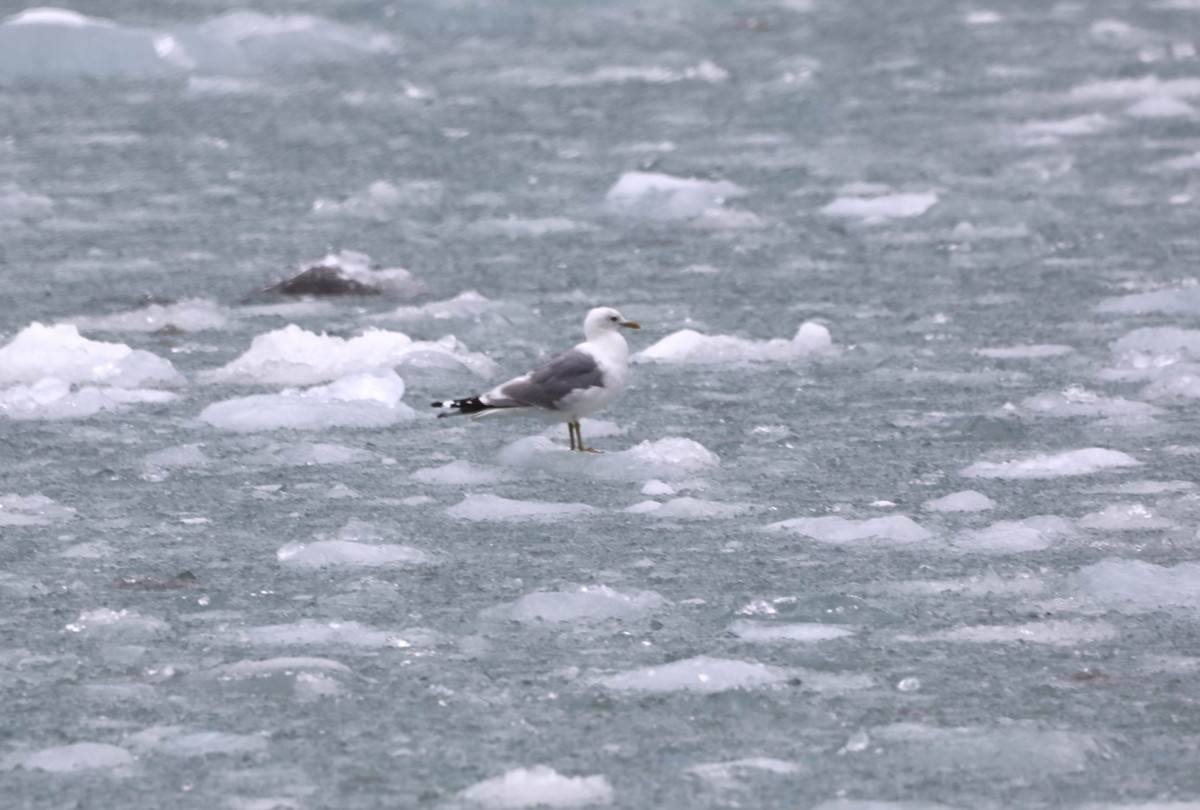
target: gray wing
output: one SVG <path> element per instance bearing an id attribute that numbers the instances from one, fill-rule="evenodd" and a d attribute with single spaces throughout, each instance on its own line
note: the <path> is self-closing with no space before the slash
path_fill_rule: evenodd
<path id="1" fill-rule="evenodd" d="M 603 385 L 603 372 L 593 356 L 578 349 L 572 349 L 550 359 L 527 374 L 501 386 L 497 393 L 517 404 L 537 407 L 550 410 L 556 410 L 561 401 L 574 391 Z"/>

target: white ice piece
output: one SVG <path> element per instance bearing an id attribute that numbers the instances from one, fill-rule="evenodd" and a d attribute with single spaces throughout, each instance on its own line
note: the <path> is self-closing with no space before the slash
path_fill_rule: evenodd
<path id="1" fill-rule="evenodd" d="M 581 503 L 557 503 L 538 501 L 512 500 L 491 494 L 468 494 L 460 503 L 447 509 L 446 514 L 453 518 L 474 521 L 554 521 L 590 515 L 598 511 L 596 507 Z"/>
<path id="2" fill-rule="evenodd" d="M 792 339 L 778 338 L 759 341 L 728 335 L 708 336 L 689 328 L 675 332 L 632 357 L 633 363 L 649 363 L 715 365 L 755 362 L 787 362 L 832 351 L 832 341 L 828 328 L 813 322 L 804 322 Z"/>
<path id="3" fill-rule="evenodd" d="M 659 220 L 681 220 L 699 217 L 712 208 L 720 207 L 726 200 L 746 196 L 746 189 L 729 181 L 715 181 L 676 177 L 660 173 L 632 171 L 624 173 L 605 195 L 605 207 L 613 213 Z"/>
<path id="4" fill-rule="evenodd" d="M 1044 479 L 1092 474 L 1107 470 L 1137 466 L 1142 463 L 1121 451 L 1093 447 L 1052 454 L 1038 454 L 1030 457 L 997 462 L 979 461 L 961 470 L 961 476 L 971 478 L 1022 479 Z"/>
<path id="5" fill-rule="evenodd" d="M 924 541 L 934 537 L 933 533 L 922 527 L 910 518 L 903 515 L 890 516 L 859 520 L 833 516 L 797 518 L 771 523 L 763 528 L 768 531 L 787 531 L 805 536 L 820 542 L 840 544 L 869 541 L 900 545 Z"/>
<path id="6" fill-rule="evenodd" d="M 522 808 L 544 807 L 567 808 L 612 803 L 613 791 L 606 777 L 600 775 L 576 777 L 564 776 L 546 765 L 537 765 L 531 768 L 516 768 L 496 777 L 482 781 L 462 791 L 459 795 L 463 800 L 484 807 L 499 810 L 518 810 Z"/>
<path id="7" fill-rule="evenodd" d="M 146 383 L 172 383 L 181 379 L 170 362 L 147 351 L 134 349 L 124 344 L 89 340 L 81 336 L 74 325 L 64 323 L 49 327 L 35 321 L 0 349 L 0 384 L 31 383 L 50 377 L 73 383 L 98 383 L 121 388 L 135 388 Z"/>
<path id="8" fill-rule="evenodd" d="M 997 506 L 996 502 L 982 493 L 975 490 L 964 490 L 926 501 L 922 507 L 928 511 L 950 513 L 987 511 L 993 509 Z"/>
<path id="9" fill-rule="evenodd" d="M 654 693 L 684 691 L 709 694 L 736 689 L 750 689 L 778 684 L 792 677 L 793 671 L 756 662 L 701 656 L 661 665 L 644 667 L 611 675 L 594 677 L 592 683 L 619 692 L 650 692 Z"/>

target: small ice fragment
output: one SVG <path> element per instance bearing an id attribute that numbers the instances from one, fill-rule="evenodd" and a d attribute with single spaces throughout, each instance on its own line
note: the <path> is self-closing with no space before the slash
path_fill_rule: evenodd
<path id="1" fill-rule="evenodd" d="M 959 492 L 951 493 L 940 498 L 928 500 L 923 504 L 923 508 L 929 511 L 947 513 L 987 511 L 993 509 L 997 506 L 996 502 L 982 493 L 975 490 L 967 490 Z"/>
<path id="2" fill-rule="evenodd" d="M 537 765 L 531 768 L 516 768 L 496 777 L 482 781 L 462 791 L 459 795 L 464 800 L 485 807 L 500 810 L 514 810 L 537 807 L 580 807 L 590 805 L 612 803 L 613 791 L 607 779 L 601 775 L 578 777 L 565 776 L 544 765 Z"/>
<path id="3" fill-rule="evenodd" d="M 922 684 L 919 678 L 915 677 L 907 677 L 902 679 L 897 683 L 896 688 L 902 692 L 910 692 L 919 690 Z"/>
<path id="4" fill-rule="evenodd" d="M 871 741 L 866 729 L 860 729 L 850 736 L 845 744 L 837 753 L 843 755 L 850 753 L 858 753 L 866 750 L 869 746 Z"/>
<path id="5" fill-rule="evenodd" d="M 1122 452 L 1103 448 L 1086 448 L 1054 454 L 1040 454 L 1030 457 L 999 462 L 977 462 L 963 469 L 960 474 L 967 477 L 1011 479 L 1041 479 L 1068 476 L 1087 475 L 1110 469 L 1137 466 L 1142 463 Z"/>

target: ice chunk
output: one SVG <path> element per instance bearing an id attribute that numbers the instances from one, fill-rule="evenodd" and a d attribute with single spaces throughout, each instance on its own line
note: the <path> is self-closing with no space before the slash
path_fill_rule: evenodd
<path id="1" fill-rule="evenodd" d="M 203 452 L 204 444 L 188 444 L 175 447 L 168 448 L 148 454 L 143 460 L 143 466 L 150 469 L 157 469 L 161 470 L 204 466 L 209 464 L 213 461 Z"/>
<path id="2" fill-rule="evenodd" d="M 1016 642 L 1066 646 L 1075 646 L 1110 641 L 1118 636 L 1118 630 L 1108 622 L 1076 620 L 1046 620 L 1013 625 L 982 625 L 966 626 L 932 633 L 917 637 L 898 636 L 897 641 L 940 641 L 978 643 L 1012 643 Z"/>
<path id="3" fill-rule="evenodd" d="M 771 623 L 743 620 L 739 620 L 730 625 L 729 630 L 739 638 L 749 642 L 764 642 L 811 643 L 841 638 L 853 635 L 853 631 L 839 626 L 816 623 Z"/>
<path id="4" fill-rule="evenodd" d="M 1108 558 L 1088 566 L 1068 578 L 1068 591 L 1076 601 L 1092 605 L 1101 610 L 1112 610 L 1128 614 L 1137 614 L 1175 607 L 1200 610 L 1200 563 L 1187 562 L 1172 566 L 1162 566 L 1138 560 Z"/>
<path id="5" fill-rule="evenodd" d="M 136 758 L 128 750 L 114 745 L 92 742 L 79 742 L 66 745 L 52 747 L 29 753 L 15 752 L 0 759 L 0 770 L 10 770 L 21 768 L 26 770 L 62 773 L 93 769 L 114 768 L 133 764 Z"/>
<path id="6" fill-rule="evenodd" d="M 1005 360 L 1010 359 L 1040 359 L 1063 356 L 1074 353 L 1074 349 L 1069 346 L 1057 344 L 1032 344 L 1007 347 L 997 347 L 976 349 L 975 353 L 982 357 Z"/>
<path id="7" fill-rule="evenodd" d="M 510 238 L 537 238 L 549 235 L 596 230 L 593 226 L 563 217 L 552 217 L 524 219 L 512 217 L 508 218 L 488 218 L 473 222 L 469 229 L 478 234 L 504 236 Z"/>
<path id="8" fill-rule="evenodd" d="M 233 680 L 269 677 L 281 674 L 290 675 L 298 672 L 315 670 L 342 674 L 353 672 L 350 668 L 340 662 L 328 658 L 306 657 L 279 657 L 259 660 L 242 660 L 214 667 L 205 673 L 220 680 Z"/>
<path id="9" fill-rule="evenodd" d="M 133 349 L 125 344 L 94 341 L 81 337 L 75 325 L 61 324 L 49 327 L 35 321 L 0 349 L 0 384 L 36 382 L 51 377 L 70 382 L 102 383 L 119 388 L 134 388 L 148 382 L 170 383 L 182 379 L 170 362 L 146 351 Z"/>
<path id="10" fill-rule="evenodd" d="M 827 327 L 811 322 L 806 322 L 800 326 L 795 336 L 791 340 L 780 338 L 758 341 L 727 335 L 707 336 L 690 329 L 677 331 L 632 357 L 634 363 L 730 364 L 748 362 L 786 362 L 821 353 L 828 353 L 832 348 L 832 340 Z"/>
<path id="11" fill-rule="evenodd" d="M 396 218 L 397 210 L 405 206 L 422 206 L 436 203 L 441 196 L 441 186 L 424 183 L 413 183 L 397 185 L 382 180 L 371 183 L 365 191 L 350 196 L 342 200 L 319 198 L 312 205 L 313 214 L 319 216 L 351 217 L 379 221 L 386 221 Z"/>
<path id="12" fill-rule="evenodd" d="M 625 450 L 596 456 L 572 452 L 541 435 L 515 441 L 503 448 L 498 455 L 498 460 L 505 465 L 552 471 L 557 474 L 583 474 L 600 478 L 639 481 L 651 476 L 670 479 L 676 478 L 719 466 L 720 459 L 697 441 L 680 437 L 669 437 L 653 441 L 647 440 Z"/>
<path id="13" fill-rule="evenodd" d="M 464 790 L 459 794 L 462 799 L 481 806 L 501 810 L 540 807 L 581 807 L 591 805 L 612 803 L 613 791 L 607 779 L 601 775 L 578 777 L 565 776 L 544 765 L 537 765 L 532 768 L 516 768 L 500 776 L 482 781 Z"/>
<path id="14" fill-rule="evenodd" d="M 674 495 L 677 491 L 673 486 L 658 479 L 650 479 L 641 489 L 641 494 L 655 496 Z"/>
<path id="15" fill-rule="evenodd" d="M 1089 768 L 1092 758 L 1101 756 L 1101 747 L 1091 735 L 1081 732 L 1042 728 L 1030 721 L 1019 721 L 993 727 L 939 727 L 913 722 L 902 722 L 873 729 L 871 733 L 884 753 L 881 759 L 906 770 L 917 767 L 932 768 L 947 773 L 960 773 L 967 770 L 981 778 L 984 774 L 999 774 L 1025 779 L 1059 773 L 1083 772 Z"/>
<path id="16" fill-rule="evenodd" d="M 416 411 L 400 401 L 405 389 L 403 381 L 393 370 L 383 372 L 351 374 L 330 384 L 301 390 L 288 388 L 276 395 L 255 395 L 227 400 L 207 406 L 199 415 L 200 420 L 220 429 L 244 432 L 284 429 L 312 430 L 333 427 L 383 427 L 416 418 Z"/>
<path id="17" fill-rule="evenodd" d="M 728 199 L 745 196 L 746 190 L 731 182 L 680 178 L 665 174 L 633 171 L 624 173 L 605 195 L 606 210 L 620 214 L 660 220 L 692 219 L 701 215 L 711 208 L 721 206 Z"/>
<path id="18" fill-rule="evenodd" d="M 864 541 L 873 541 L 894 544 L 906 544 L 928 540 L 935 535 L 904 515 L 892 515 L 884 517 L 860 520 L 831 516 L 808 518 L 796 518 L 768 524 L 764 529 L 770 531 L 786 530 L 821 542 L 832 543 L 856 543 Z"/>
<path id="19" fill-rule="evenodd" d="M 338 444 L 326 443 L 291 443 L 287 444 L 271 444 L 261 450 L 242 457 L 241 461 L 246 464 L 269 466 L 305 466 L 364 463 L 375 460 L 375 455 L 371 452 Z"/>
<path id="20" fill-rule="evenodd" d="M 1128 295 L 1106 299 L 1097 307 L 1097 311 L 1108 313 L 1130 313 L 1134 314 L 1155 313 L 1182 314 L 1200 314 L 1200 285 L 1191 285 L 1173 289 L 1166 289 Z M 1187 341 L 1195 346 L 1195 341 Z"/>
<path id="21" fill-rule="evenodd" d="M 1037 516 L 1015 521 L 999 521 L 983 529 L 964 532 L 953 540 L 952 547 L 958 551 L 1001 554 L 1040 550 L 1050 547 L 1058 540 L 1072 535 L 1074 531 L 1070 522 L 1063 518 L 1052 516 Z"/>
<path id="22" fill-rule="evenodd" d="M 216 643 L 240 646 L 283 646 L 338 645 L 361 647 L 408 647 L 413 643 L 408 638 L 419 634 L 407 634 L 378 630 L 354 621 L 301 619 L 292 623 L 238 628 L 234 627 L 225 628 L 214 632 L 197 634 L 196 638 L 206 643 Z"/>
<path id="23" fill-rule="evenodd" d="M 582 623 L 619 619 L 630 619 L 639 617 L 668 604 L 662 596 L 652 591 L 618 591 L 607 586 L 580 586 L 564 591 L 538 591 L 525 595 L 514 602 L 487 609 L 480 614 L 487 619 L 514 621 L 523 623 L 544 622 Z"/>
<path id="24" fill-rule="evenodd" d="M 866 224 L 878 224 L 890 219 L 918 217 L 938 202 L 938 194 L 931 192 L 919 193 L 885 193 L 872 196 L 840 196 L 822 208 L 821 213 L 832 217 L 855 218 L 863 220 Z"/>
<path id="25" fill-rule="evenodd" d="M 448 336 L 435 342 L 417 341 L 400 332 L 368 329 L 361 336 L 348 339 L 309 332 L 293 325 L 255 337 L 249 350 L 223 367 L 204 373 L 201 378 L 213 382 L 261 384 L 303 385 L 335 380 L 349 374 L 389 369 L 400 364 L 421 368 L 465 368 L 481 376 L 490 375 L 494 370 L 494 362 L 485 356 L 470 352 L 455 338 Z"/>
<path id="26" fill-rule="evenodd" d="M 1125 100 L 1168 97 L 1172 98 L 1200 96 L 1200 78 L 1183 78 L 1163 80 L 1152 75 L 1136 79 L 1123 79 L 1095 81 L 1072 88 L 1070 94 L 1072 98 L 1085 101 L 1096 100 Z"/>
<path id="27" fill-rule="evenodd" d="M 1161 517 L 1156 510 L 1141 503 L 1113 504 L 1100 511 L 1084 515 L 1080 520 L 1080 525 L 1086 528 L 1104 531 L 1161 531 L 1171 528 L 1175 525 L 1173 521 Z"/>
<path id="28" fill-rule="evenodd" d="M 800 768 L 794 763 L 767 757 L 752 757 L 732 761 L 701 763 L 687 768 L 686 772 L 709 783 L 712 787 L 723 790 L 732 790 L 741 787 L 740 778 L 754 772 L 761 772 L 778 775 L 785 775 L 799 772 Z"/>
<path id="29" fill-rule="evenodd" d="M 423 483 L 430 484 L 460 486 L 474 486 L 495 483 L 503 479 L 503 474 L 497 470 L 480 466 L 464 460 L 457 460 L 438 467 L 422 468 L 415 471 L 410 476 L 413 480 Z"/>
<path id="30" fill-rule="evenodd" d="M 593 683 L 616 691 L 649 692 L 653 693 L 683 691 L 710 694 L 735 689 L 749 689 L 782 683 L 793 677 L 793 671 L 754 662 L 700 656 L 663 665 L 646 667 L 592 679 Z"/>
<path id="31" fill-rule="evenodd" d="M 369 255 L 349 250 L 342 250 L 304 268 L 297 274 L 259 289 L 256 294 L 277 294 L 303 296 L 383 295 L 411 297 L 424 291 L 424 284 L 413 277 L 408 270 L 399 267 L 371 270 Z"/>
<path id="32" fill-rule="evenodd" d="M 174 304 L 152 304 L 137 310 L 105 316 L 77 316 L 69 320 L 76 328 L 89 331 L 136 332 L 154 332 L 165 329 L 175 329 L 184 332 L 224 329 L 229 325 L 229 313 L 214 301 L 207 299 L 188 299 Z"/>
<path id="33" fill-rule="evenodd" d="M 1200 330 L 1192 330 L 1175 327 L 1147 327 L 1134 330 L 1113 343 L 1112 347 L 1115 353 L 1137 351 L 1158 354 L 1167 354 L 1181 350 L 1200 358 Z"/>
<path id="34" fill-rule="evenodd" d="M 428 563 L 431 558 L 424 552 L 408 546 L 393 544 L 372 544 L 343 540 L 324 540 L 308 543 L 291 542 L 277 550 L 276 557 L 282 565 L 298 568 L 322 568 L 336 566 L 373 567 L 401 565 L 415 565 Z"/>
<path id="35" fill-rule="evenodd" d="M 979 461 L 965 468 L 959 473 L 965 477 L 1013 479 L 1043 479 L 1068 476 L 1087 475 L 1106 470 L 1136 466 L 1142 463 L 1123 452 L 1093 447 L 1053 454 L 1039 454 L 1028 458 L 997 462 Z"/>
<path id="36" fill-rule="evenodd" d="M 639 508 L 634 511 L 651 515 L 657 518 L 670 519 L 703 520 L 730 517 L 746 513 L 752 508 L 749 504 L 737 503 L 725 503 L 693 498 L 685 496 L 662 503 L 652 502 L 653 508 Z"/>
<path id="37" fill-rule="evenodd" d="M 75 388 L 68 381 L 54 377 L 45 377 L 30 385 L 18 385 L 0 390 L 0 416 L 18 420 L 57 420 L 85 418 L 106 410 L 121 410 L 127 405 L 143 403 L 164 403 L 176 400 L 178 396 L 172 392 L 144 389 L 85 386 Z"/>
<path id="38" fill-rule="evenodd" d="M 72 518 L 75 513 L 74 509 L 60 505 L 48 497 L 37 493 L 27 496 L 11 493 L 0 496 L 0 526 L 14 526 L 43 525 Z"/>
<path id="39" fill-rule="evenodd" d="M 1067 418 L 1082 417 L 1101 417 L 1140 421 L 1148 420 L 1162 413 L 1161 409 L 1143 402 L 1137 402 L 1117 397 L 1106 397 L 1078 386 L 1070 386 L 1060 392 L 1039 394 L 1025 399 L 1020 404 L 1021 409 L 1028 412 L 1051 417 Z"/>
<path id="40" fill-rule="evenodd" d="M 30 8 L 0 23 L 0 76 L 46 76 L 74 74 L 102 77 L 118 75 L 153 76 L 176 72 L 175 66 L 161 58 L 156 48 L 154 32 L 120 27 L 110 20 L 90 17 L 66 9 L 52 8 Z"/>
<path id="41" fill-rule="evenodd" d="M 98 633 L 107 636 L 155 636 L 167 631 L 171 628 L 168 623 L 155 617 L 145 616 L 136 611 L 124 609 L 117 611 L 105 608 L 82 612 L 76 620 L 64 626 L 67 631 L 73 633 Z"/>
<path id="42" fill-rule="evenodd" d="M 340 60 L 365 54 L 391 53 L 395 47 L 387 35 L 360 30 L 317 16 L 302 14 L 267 15 L 254 11 L 238 8 L 179 34 L 191 50 L 197 50 L 193 40 L 207 40 L 234 46 L 252 62 L 264 64 L 282 64 Z M 206 56 L 198 52 L 197 58 Z"/>
<path id="43" fill-rule="evenodd" d="M 401 307 L 389 313 L 385 313 L 380 317 L 400 321 L 429 319 L 434 320 L 465 319 L 474 319 L 501 306 L 499 302 L 492 301 L 473 290 L 468 290 L 448 300 L 431 302 L 422 306 Z"/>
<path id="44" fill-rule="evenodd" d="M 513 500 L 490 494 L 469 495 L 458 504 L 447 509 L 445 513 L 454 518 L 475 521 L 552 521 L 591 514 L 598 511 L 595 507 L 581 503 L 555 503 L 536 501 Z"/>
<path id="45" fill-rule="evenodd" d="M 206 756 L 213 754 L 245 754 L 267 749 L 267 741 L 262 735 L 243 735 L 213 731 L 189 732 L 178 726 L 154 726 L 128 736 L 126 740 L 129 746 L 142 753 L 159 753 L 181 757 Z"/>
<path id="46" fill-rule="evenodd" d="M 924 509 L 935 512 L 976 512 L 994 509 L 997 505 L 995 501 L 983 494 L 975 490 L 967 490 L 949 494 L 943 497 L 926 501 L 923 505 Z"/>

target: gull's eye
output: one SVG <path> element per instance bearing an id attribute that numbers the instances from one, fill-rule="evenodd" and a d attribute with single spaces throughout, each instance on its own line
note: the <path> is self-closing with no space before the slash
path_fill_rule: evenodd
<path id="1" fill-rule="evenodd" d="M 610 320 L 614 322 L 616 322 L 620 319 L 616 316 L 610 316 Z"/>

